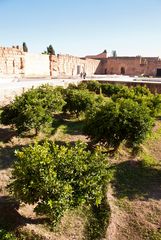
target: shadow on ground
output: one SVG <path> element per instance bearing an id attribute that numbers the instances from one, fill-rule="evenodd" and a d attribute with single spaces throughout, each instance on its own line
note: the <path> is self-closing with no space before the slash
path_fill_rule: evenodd
<path id="1" fill-rule="evenodd" d="M 143 200 L 153 199 L 160 200 L 161 198 L 161 168 L 157 167 L 149 167 L 145 166 L 143 162 L 139 161 L 138 162 L 134 161 L 128 161 L 120 163 L 116 166 L 115 170 L 115 174 L 113 183 L 115 190 L 115 195 L 119 198 L 127 197 L 131 200 L 137 198 L 139 198 Z"/>
<path id="2" fill-rule="evenodd" d="M 52 134 L 54 134 L 58 128 L 62 125 L 64 126 L 64 130 L 63 128 L 64 133 L 72 135 L 78 135 L 82 134 L 83 130 L 84 121 L 82 120 L 77 119 L 73 119 L 69 116 L 67 114 L 63 115 L 65 114 L 58 114 L 60 115 L 55 115 L 54 118 L 52 125 L 53 131 L 52 129 Z"/>
<path id="3" fill-rule="evenodd" d="M 34 219 L 30 218 L 26 218 L 20 215 L 18 211 L 20 204 L 19 206 L 19 202 L 15 201 L 16 200 L 8 196 L 2 196 L 4 197 L 0 197 L 0 228 L 4 229 L 8 231 L 13 231 L 17 229 L 19 227 L 25 226 L 27 224 L 41 224 L 45 222 L 47 220 L 44 218 Z"/>
<path id="4" fill-rule="evenodd" d="M 7 128 L 0 128 L 0 142 L 6 143 L 10 141 L 14 136 L 17 136 L 17 132 L 16 131 L 11 129 L 10 127 L 5 127 Z"/>
<path id="5" fill-rule="evenodd" d="M 100 240 L 105 238 L 107 229 L 109 223 L 111 211 L 110 213 L 110 207 L 107 201 L 106 196 L 102 201 L 102 203 L 98 206 L 94 205 L 91 207 L 91 211 L 89 215 L 87 213 L 88 217 L 88 221 L 86 226 L 85 231 L 86 240 Z"/>
<path id="6" fill-rule="evenodd" d="M 15 154 L 15 150 L 18 150 L 22 148 L 23 147 L 25 146 L 23 145 L 24 146 L 20 145 L 16 145 L 13 147 L 8 146 L 0 148 L 0 170 L 6 169 L 10 167 L 11 167 L 12 164 L 15 159 L 16 159 Z"/>

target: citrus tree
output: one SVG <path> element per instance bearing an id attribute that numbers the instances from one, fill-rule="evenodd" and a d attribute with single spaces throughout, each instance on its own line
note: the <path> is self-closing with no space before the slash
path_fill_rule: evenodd
<path id="1" fill-rule="evenodd" d="M 74 114 L 78 117 L 81 113 L 86 111 L 87 107 L 92 105 L 95 100 L 95 94 L 91 93 L 87 90 L 70 89 L 66 89 L 64 92 L 64 100 L 66 103 L 63 108 L 63 111 L 66 112 L 71 112 L 69 113 Z"/>
<path id="2" fill-rule="evenodd" d="M 156 116 L 159 112 L 160 114 L 161 106 L 161 95 L 156 93 L 157 94 L 152 94 L 149 89 L 144 86 L 136 86 L 138 87 L 126 88 L 125 88 L 121 90 L 116 94 L 113 94 L 111 98 L 112 98 L 113 101 L 120 101 L 120 99 L 131 99 L 139 103 L 140 104 L 145 106 L 146 105 L 149 109 L 152 116 Z"/>
<path id="3" fill-rule="evenodd" d="M 130 147 L 134 147 L 139 145 L 146 137 L 148 132 L 150 132 L 154 122 L 154 118 L 150 115 L 150 109 L 145 105 L 141 105 L 137 102 L 136 102 L 131 99 L 122 99 L 116 102 L 109 101 L 103 105 L 98 106 L 94 106 L 87 112 L 84 130 L 87 135 L 96 143 L 100 142 L 111 148 L 111 147 L 117 150 L 121 142 L 125 140 Z"/>
<path id="4" fill-rule="evenodd" d="M 17 199 L 25 203 L 33 204 L 37 204 L 35 211 L 39 214 L 46 214 L 55 226 L 58 223 L 66 210 L 72 209 L 80 205 L 85 204 L 99 206 L 104 198 L 104 191 L 109 180 L 108 169 L 108 163 L 105 155 L 104 155 L 98 150 L 91 152 L 87 149 L 87 145 L 79 141 L 75 146 L 59 146 L 46 140 L 43 144 L 36 143 L 16 152 L 17 160 L 14 164 L 12 174 L 12 182 L 9 187 L 11 191 Z"/>
<path id="5" fill-rule="evenodd" d="M 41 128 L 46 123 L 50 124 L 52 121 L 52 116 L 53 112 L 60 111 L 65 103 L 60 92 L 48 85 L 44 85 L 37 88 L 33 88 L 24 93 L 20 96 L 17 96 L 14 101 L 10 104 L 4 107 L 3 110 L 1 114 L 1 120 L 2 124 L 8 125 L 9 124 L 15 125 L 18 131 L 18 133 L 26 132 L 32 129 L 35 129 L 35 133 L 36 135 Z"/>

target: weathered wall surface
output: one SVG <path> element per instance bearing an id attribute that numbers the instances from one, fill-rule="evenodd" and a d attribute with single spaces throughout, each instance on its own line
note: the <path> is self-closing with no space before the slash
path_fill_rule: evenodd
<path id="1" fill-rule="evenodd" d="M 25 67 L 24 76 L 27 77 L 50 77 L 50 64 L 49 57 L 48 55 L 38 54 L 25 53 Z"/>
<path id="2" fill-rule="evenodd" d="M 157 68 L 161 68 L 161 60 L 158 58 L 151 58 L 133 57 L 109 57 L 111 58 L 107 58 L 106 63 L 104 66 L 104 71 L 108 73 L 106 74 L 123 74 L 132 76 L 139 75 L 143 75 L 141 74 L 152 76 L 156 76 Z"/>
<path id="3" fill-rule="evenodd" d="M 156 76 L 159 72 L 159 76 L 161 76 L 161 59 L 157 58 L 151 57 L 144 58 L 139 56 L 135 57 L 107 57 L 107 53 L 105 51 L 100 54 L 91 56 L 87 56 L 84 58 L 74 57 L 76 56 L 64 55 L 59 54 L 56 56 L 52 56 L 40 54 L 24 53 L 22 48 L 21 49 L 19 46 L 10 48 L 0 47 L 0 75 L 9 75 L 19 77 L 26 77 L 33 78 L 31 77 L 43 78 L 47 77 L 56 78 L 70 78 L 79 76 L 81 72 L 86 72 L 87 76 L 90 76 L 96 74 L 120 74 L 133 76 L 137 75 L 143 75 Z"/>
<path id="4" fill-rule="evenodd" d="M 50 64 L 49 57 L 48 55 L 36 54 L 27 53 L 23 52 L 23 49 L 18 46 L 17 47 L 7 48 L 0 47 L 0 73 L 1 75 L 23 77 L 49 77 L 50 75 Z"/>
<path id="5" fill-rule="evenodd" d="M 23 50 L 19 47 L 17 46 L 18 47 L 6 48 L 0 47 L 0 74 L 7 75 L 13 75 L 22 76 L 24 73 L 24 54 Z"/>
<path id="6" fill-rule="evenodd" d="M 50 61 L 51 73 L 52 77 L 72 77 L 80 75 L 81 72 L 86 72 L 87 75 L 92 75 L 101 71 L 101 66 L 100 68 L 101 62 L 102 61 L 98 60 L 89 59 L 81 58 L 77 57 L 68 55 L 58 55 L 56 56 L 51 56 L 50 59 L 51 63 Z"/>
<path id="7" fill-rule="evenodd" d="M 88 55 L 84 58 L 98 59 L 106 59 L 107 58 L 107 54 L 106 49 L 105 51 L 99 54 L 95 55 Z"/>
<path id="8" fill-rule="evenodd" d="M 84 61 L 85 61 L 85 71 L 87 74 L 88 75 L 101 74 L 102 70 L 102 65 L 101 60 L 91 59 L 86 58 Z"/>

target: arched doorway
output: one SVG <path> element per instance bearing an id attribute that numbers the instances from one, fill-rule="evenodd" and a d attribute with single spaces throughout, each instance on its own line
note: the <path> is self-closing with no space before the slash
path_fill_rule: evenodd
<path id="1" fill-rule="evenodd" d="M 123 67 L 121 67 L 121 75 L 125 75 L 125 68 Z"/>

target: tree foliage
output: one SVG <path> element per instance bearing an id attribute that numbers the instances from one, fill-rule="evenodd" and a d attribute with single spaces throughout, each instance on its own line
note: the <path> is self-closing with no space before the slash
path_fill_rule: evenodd
<path id="1" fill-rule="evenodd" d="M 43 124 L 47 123 L 51 123 L 52 121 L 52 116 L 53 112 L 59 111 L 61 110 L 63 105 L 64 105 L 64 101 L 60 92 L 56 90 L 52 87 L 48 85 L 44 85 L 35 89 L 33 88 L 24 93 L 20 96 L 16 97 L 14 101 L 10 104 L 4 107 L 1 116 L 1 122 L 6 125 L 10 124 L 14 124 L 16 127 L 19 133 L 26 132 L 32 129 L 35 129 L 35 133 L 37 134 Z"/>
<path id="2" fill-rule="evenodd" d="M 96 93 L 98 94 L 102 91 L 100 90 L 101 88 L 102 83 L 101 85 L 98 81 L 92 80 L 94 81 L 90 81 L 86 83 L 87 88 L 88 90 Z"/>
<path id="3" fill-rule="evenodd" d="M 89 105 L 90 107 L 95 100 L 95 96 L 92 94 L 87 90 L 86 90 L 68 89 L 64 91 L 64 99 L 66 103 L 63 108 L 64 113 L 65 112 L 69 111 L 71 114 L 75 114 L 77 117 L 79 116 L 81 112 L 85 112 Z"/>
<path id="4" fill-rule="evenodd" d="M 100 142 L 105 144 L 109 147 L 113 147 L 116 151 L 122 141 L 126 140 L 128 146 L 133 147 L 138 146 L 145 138 L 147 134 L 152 128 L 154 119 L 150 116 L 150 109 L 144 104 L 140 105 L 140 104 L 130 99 L 122 99 L 116 102 L 110 101 L 102 105 L 94 107 L 89 110 L 86 115 L 86 121 L 84 130 L 87 135 L 95 142 Z"/>
<path id="5" fill-rule="evenodd" d="M 28 48 L 26 43 L 24 41 L 23 44 L 23 50 L 24 52 L 28 52 Z"/>
<path id="6" fill-rule="evenodd" d="M 117 53 L 116 50 L 112 50 L 112 54 L 111 52 L 112 57 L 117 57 Z"/>
<path id="7" fill-rule="evenodd" d="M 0 239 L 3 240 L 16 240 L 16 237 L 11 233 L 10 233 L 3 229 L 0 229 Z"/>
<path id="8" fill-rule="evenodd" d="M 74 208 L 82 204 L 89 204 L 99 206 L 104 198 L 104 191 L 110 176 L 108 173 L 108 163 L 105 155 L 103 155 L 98 149 L 91 153 L 87 148 L 86 144 L 79 142 L 74 146 L 60 146 L 48 141 L 41 144 L 37 143 L 16 152 L 17 160 L 14 164 L 12 174 L 12 183 L 10 184 L 10 188 L 15 197 L 25 203 L 33 204 L 37 204 L 35 211 L 39 214 L 46 214 L 55 225 L 61 218 L 66 210 Z"/>
<path id="9" fill-rule="evenodd" d="M 137 102 L 142 105 L 146 105 L 150 110 L 150 112 L 152 116 L 156 116 L 161 109 L 161 95 L 159 94 L 152 94 L 148 88 L 141 86 L 136 86 L 138 87 L 129 88 L 125 88 L 116 93 L 111 96 L 112 100 L 116 101 L 120 101 L 120 99 L 131 99 Z"/>
<path id="10" fill-rule="evenodd" d="M 110 84 L 106 83 L 108 84 L 101 84 L 102 92 L 105 96 L 110 97 L 114 95 L 115 93 L 116 95 L 120 93 L 120 92 L 123 93 L 127 91 L 128 91 L 128 87 L 126 86 L 121 85 L 117 84 Z"/>
<path id="11" fill-rule="evenodd" d="M 47 47 L 47 54 L 51 55 L 55 55 L 55 51 L 52 45 L 49 45 L 49 47 Z"/>

